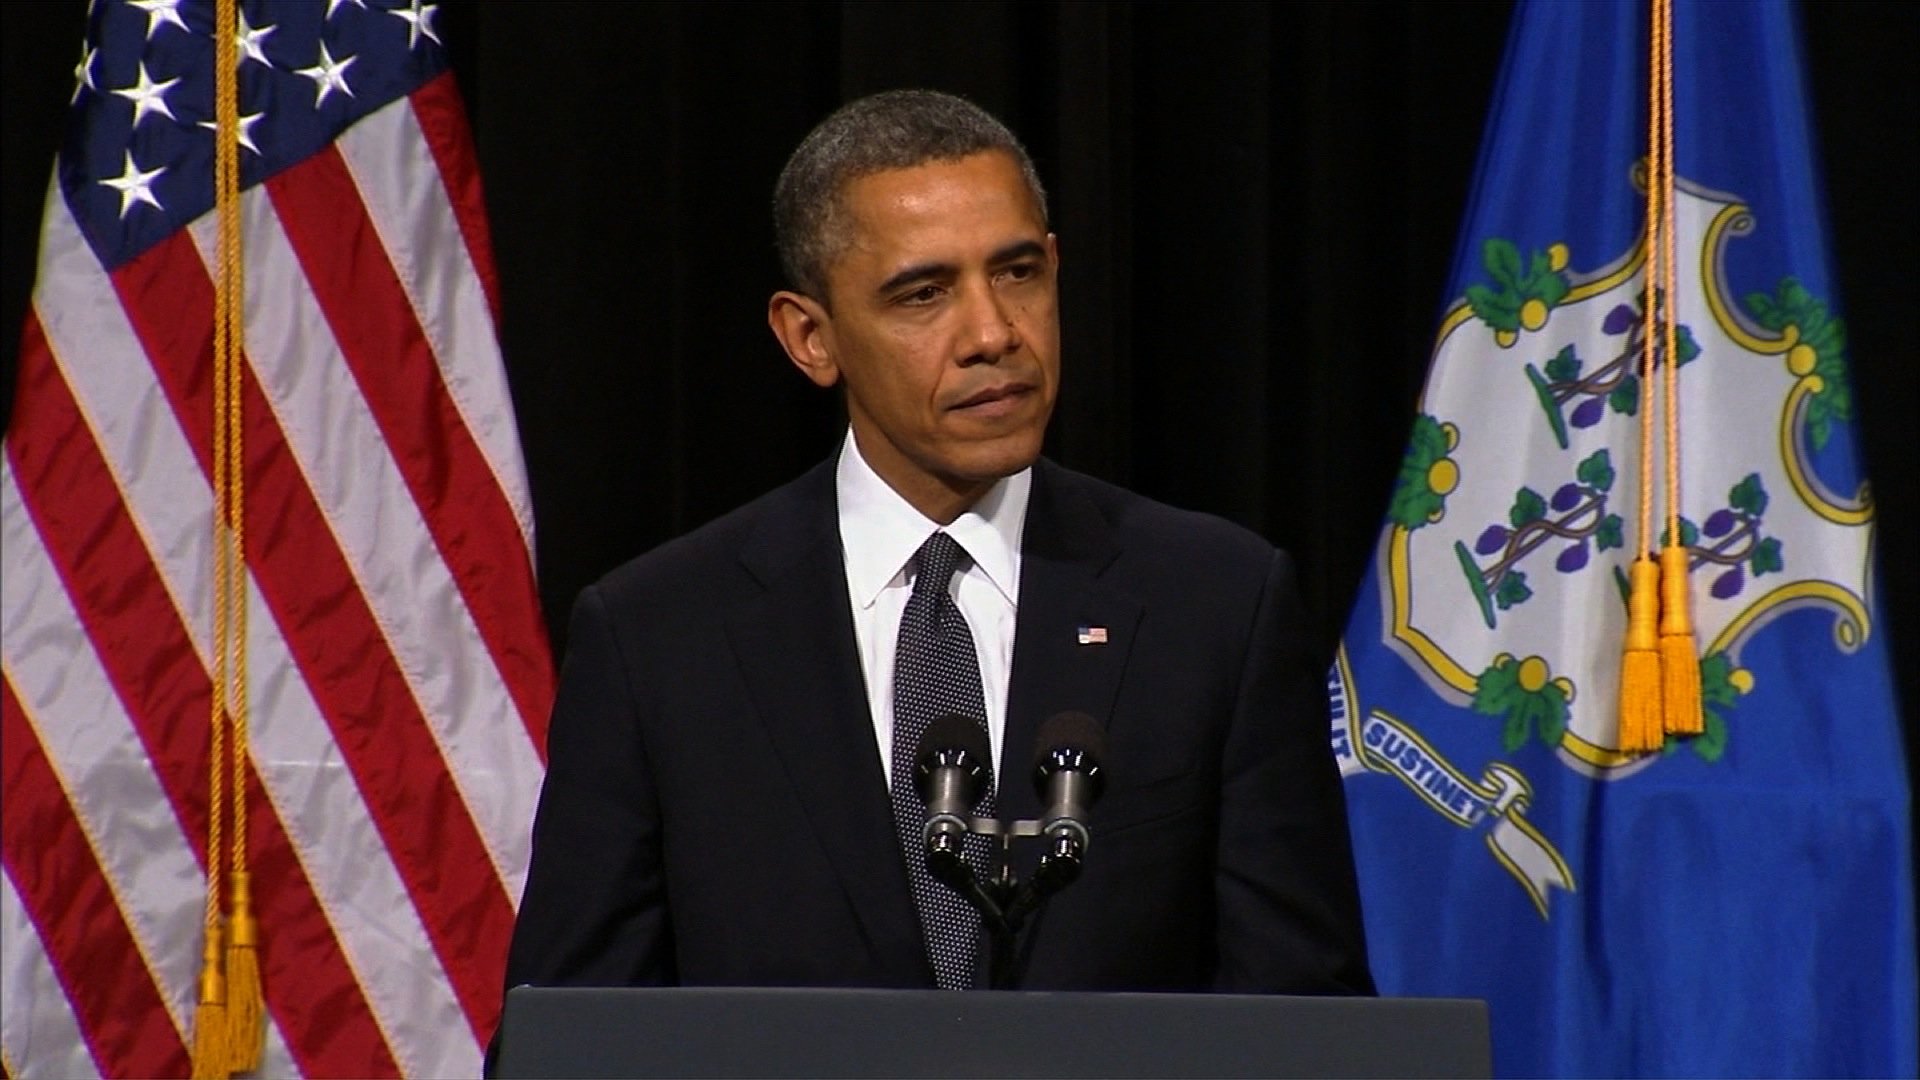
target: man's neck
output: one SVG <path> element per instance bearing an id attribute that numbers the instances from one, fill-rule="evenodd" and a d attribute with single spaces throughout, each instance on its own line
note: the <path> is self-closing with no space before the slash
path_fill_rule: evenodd
<path id="1" fill-rule="evenodd" d="M 1032 483 L 1031 470 L 1024 470 L 994 483 L 981 498 L 947 522 L 932 520 L 880 477 L 862 455 L 855 440 L 847 438 L 836 466 L 836 500 L 852 598 L 857 608 L 866 606 L 897 574 L 934 528 L 948 532 L 968 553 L 975 566 L 1012 603 L 1017 604 L 1019 555 Z"/>
<path id="2" fill-rule="evenodd" d="M 992 487 L 992 482 L 984 482 L 968 486 L 961 491 L 943 484 L 934 484 L 930 491 L 920 492 L 907 491 L 889 481 L 889 485 L 920 512 L 933 521 L 943 526 L 949 525 L 962 514 L 973 508 Z"/>
<path id="3" fill-rule="evenodd" d="M 916 510 L 938 525 L 946 526 L 973 507 L 993 488 L 999 479 L 967 481 L 937 477 L 914 468 L 900 455 L 889 447 L 878 453 L 861 439 L 860 432 L 856 428 L 853 433 L 854 444 L 862 459 L 878 478 Z"/>

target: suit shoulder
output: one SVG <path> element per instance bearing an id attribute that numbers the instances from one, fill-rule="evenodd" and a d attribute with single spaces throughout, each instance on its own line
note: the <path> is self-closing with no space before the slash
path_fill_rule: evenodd
<path id="1" fill-rule="evenodd" d="M 790 548 L 833 538 L 832 476 L 830 466 L 814 470 L 684 534 L 667 541 L 613 569 L 589 587 L 612 603 L 641 596 L 654 603 L 683 596 L 694 602 L 708 603 L 732 588 L 750 581 L 752 576 L 743 556 L 774 536 Z"/>
<path id="2" fill-rule="evenodd" d="M 1239 566 L 1258 566 L 1263 574 L 1274 558 L 1278 549 L 1256 532 L 1216 515 L 1175 507 L 1111 483 L 1050 463 L 1048 483 L 1058 484 L 1063 493 L 1075 493 L 1092 503 L 1112 529 L 1115 536 L 1129 549 L 1143 549 L 1146 553 Z"/>

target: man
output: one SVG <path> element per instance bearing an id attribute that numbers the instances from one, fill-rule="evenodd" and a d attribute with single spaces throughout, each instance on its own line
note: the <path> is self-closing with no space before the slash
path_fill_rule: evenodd
<path id="1" fill-rule="evenodd" d="M 1034 819 L 1042 809 L 1026 764 L 1040 722 L 1065 709 L 1089 713 L 1106 726 L 1105 792 L 1092 811 L 1085 871 L 1030 926 L 1024 986 L 1033 988 L 1371 993 L 1340 788 L 1328 749 L 1320 667 L 1307 647 L 1289 560 L 1256 536 L 1219 520 L 1172 510 L 1038 458 L 1059 383 L 1058 250 L 1032 163 L 1010 132 L 974 106 L 946 95 L 906 90 L 855 101 L 824 121 L 790 158 L 775 192 L 776 233 L 792 289 L 772 296 L 768 322 L 793 362 L 816 385 L 842 388 L 850 430 L 837 456 L 790 484 L 617 570 L 580 596 L 556 705 L 530 874 L 509 959 L 508 984 L 964 987 L 984 984 L 980 920 L 924 871 L 918 836 L 925 810 L 910 780 L 916 739 L 932 717 L 956 712 L 987 728 L 999 782 L 975 812 Z M 1014 868 L 1031 875 L 1037 853 L 1015 848 Z"/>

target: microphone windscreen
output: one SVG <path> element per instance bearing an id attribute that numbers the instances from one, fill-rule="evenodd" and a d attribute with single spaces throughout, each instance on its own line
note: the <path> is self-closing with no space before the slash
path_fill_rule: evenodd
<path id="1" fill-rule="evenodd" d="M 945 750 L 959 749 L 965 751 L 970 758 L 984 768 L 991 769 L 992 761 L 988 736 L 983 724 L 978 720 L 959 714 L 947 714 L 936 719 L 930 724 L 919 743 L 916 760 L 924 763 L 931 754 Z"/>
<path id="2" fill-rule="evenodd" d="M 1034 768 L 1041 769 L 1055 750 L 1076 750 L 1096 766 L 1103 761 L 1106 751 L 1106 737 L 1104 729 L 1092 716 L 1080 711 L 1068 711 L 1055 714 L 1044 721 L 1039 728 L 1034 750 Z"/>

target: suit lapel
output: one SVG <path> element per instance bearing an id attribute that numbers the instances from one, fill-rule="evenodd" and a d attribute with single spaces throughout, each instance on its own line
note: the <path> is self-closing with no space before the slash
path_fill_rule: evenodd
<path id="1" fill-rule="evenodd" d="M 1037 463 L 1022 548 L 1019 603 L 999 795 L 1000 814 L 1007 818 L 1036 818 L 1043 808 L 1032 781 L 1032 747 L 1042 721 L 1059 712 L 1071 710 L 1088 713 L 1103 726 L 1108 723 L 1142 610 L 1139 599 L 1101 581 L 1101 574 L 1121 552 L 1110 524 L 1075 476 L 1042 459 Z M 1029 873 L 1038 852 L 1024 850 L 1015 865 Z"/>
<path id="2" fill-rule="evenodd" d="M 730 613 L 729 626 L 741 671 L 820 845 L 826 852 L 881 968 L 905 973 L 927 964 L 877 751 L 855 641 L 836 517 L 833 464 L 830 459 L 785 490 L 742 551 L 742 561 L 764 588 Z"/>

